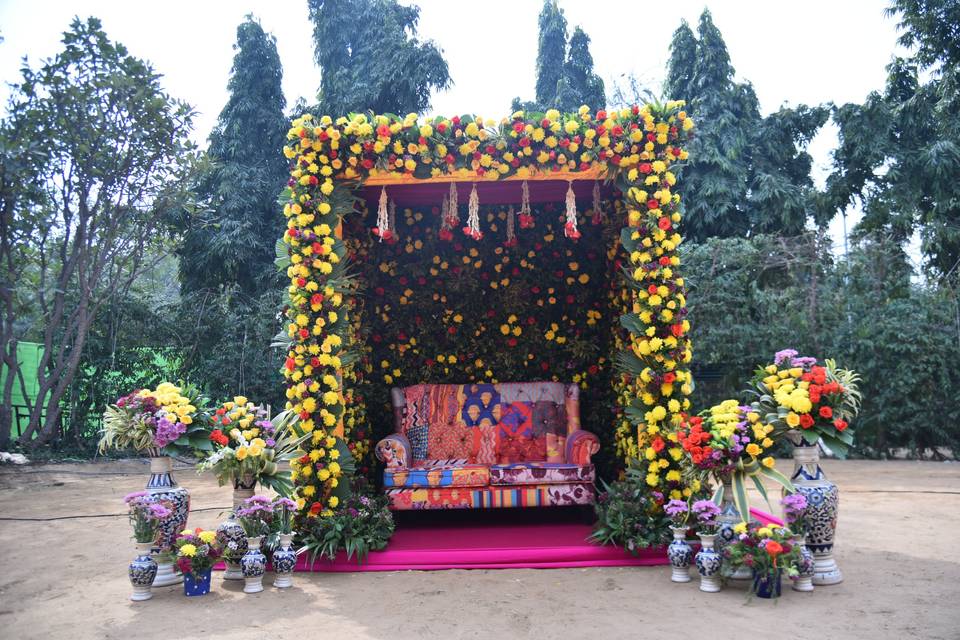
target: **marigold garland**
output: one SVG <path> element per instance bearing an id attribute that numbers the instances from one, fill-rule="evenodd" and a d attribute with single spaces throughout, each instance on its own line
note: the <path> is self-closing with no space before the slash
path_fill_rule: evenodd
<path id="1" fill-rule="evenodd" d="M 651 465 L 647 483 L 663 491 L 673 481 L 662 481 L 660 471 L 669 468 L 676 443 L 658 448 L 656 443 L 679 422 L 681 412 L 688 408 L 692 382 L 687 365 L 691 356 L 682 279 L 674 273 L 680 262 L 676 252 L 681 239 L 674 226 L 680 222 L 679 197 L 670 190 L 677 180 L 670 167 L 688 156 L 681 147 L 694 123 L 681 109 L 681 101 L 592 114 L 586 106 L 573 115 L 551 110 L 542 115 L 519 112 L 498 122 L 472 116 L 437 117 L 421 122 L 414 113 L 402 118 L 391 115 L 353 114 L 335 119 L 306 114 L 293 121 L 283 153 L 292 162 L 286 201 L 287 230 L 283 238 L 289 253 L 288 353 L 283 367 L 289 408 L 299 414 L 301 428 L 312 433 L 303 455 L 292 462 L 298 505 L 305 515 L 329 514 L 339 501 L 332 493 L 342 474 L 334 435 L 344 435 L 344 347 L 350 336 L 347 302 L 350 286 L 344 271 L 346 247 L 337 236 L 341 218 L 354 208 L 348 191 L 372 176 L 387 173 L 414 178 L 451 176 L 455 180 L 522 178 L 550 172 L 600 170 L 618 181 L 626 200 L 628 224 L 620 239 L 629 256 L 632 285 L 628 312 L 620 320 L 630 334 L 621 364 L 634 374 L 624 380 L 628 414 L 638 426 L 638 441 Z"/>

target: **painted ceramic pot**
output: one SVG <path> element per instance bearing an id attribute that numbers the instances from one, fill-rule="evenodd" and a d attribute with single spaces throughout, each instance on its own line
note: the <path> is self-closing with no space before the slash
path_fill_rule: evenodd
<path id="1" fill-rule="evenodd" d="M 272 553 L 272 564 L 275 575 L 275 579 L 273 585 L 278 588 L 288 588 L 292 586 L 292 577 L 296 565 L 297 555 L 295 551 L 291 548 L 293 534 L 280 534 L 279 548 Z"/>
<path id="2" fill-rule="evenodd" d="M 720 571 L 722 564 L 722 556 L 714 547 L 717 536 L 713 534 L 699 534 L 701 548 L 695 557 L 695 564 L 701 577 L 700 590 L 706 592 L 719 592 L 721 588 Z"/>
<path id="3" fill-rule="evenodd" d="M 837 485 L 827 478 L 819 464 L 820 454 L 819 446 L 814 446 L 796 446 L 793 451 L 794 463 L 794 471 L 791 480 L 796 490 L 807 499 L 807 507 L 804 518 L 804 524 L 806 532 L 806 544 L 813 555 L 814 563 L 813 585 L 828 585 L 840 583 L 844 578 L 834 558 L 834 542 L 838 516 L 839 492 Z"/>
<path id="4" fill-rule="evenodd" d="M 720 506 L 721 512 L 717 519 L 718 523 L 718 529 L 715 547 L 718 552 L 722 555 L 725 547 L 736 541 L 737 537 L 734 527 L 744 521 L 748 521 L 750 514 L 746 514 L 746 519 L 740 513 L 733 499 L 732 479 L 726 475 L 723 479 L 723 498 Z M 750 580 L 752 575 L 749 569 L 745 567 L 739 567 L 728 577 L 735 580 Z"/>
<path id="5" fill-rule="evenodd" d="M 772 573 L 757 573 L 753 574 L 753 592 L 757 597 L 770 599 L 780 597 L 781 593 L 781 581 L 782 571 L 778 569 Z"/>
<path id="6" fill-rule="evenodd" d="M 209 593 L 211 585 L 211 576 L 212 570 L 209 569 L 199 574 L 189 573 L 184 573 L 184 594 L 187 596 L 201 596 Z"/>
<path id="7" fill-rule="evenodd" d="M 223 580 L 240 580 L 244 578 L 239 562 L 247 550 L 247 537 L 235 514 L 238 507 L 247 499 L 254 495 L 256 481 L 246 475 L 244 479 L 234 479 L 233 507 L 227 519 L 219 525 L 216 531 L 218 543 L 223 551 L 222 555 L 226 568 L 223 575 Z"/>
<path id="8" fill-rule="evenodd" d="M 182 575 L 177 572 L 174 561 L 173 544 L 178 534 L 186 528 L 189 511 L 190 497 L 186 489 L 178 485 L 172 473 L 172 461 L 170 457 L 161 455 L 159 449 L 150 448 L 150 478 L 144 490 L 171 511 L 171 515 L 160 522 L 157 537 L 153 549 L 155 554 L 162 554 L 167 557 L 160 561 L 153 586 L 166 586 L 182 582 Z"/>
<path id="9" fill-rule="evenodd" d="M 133 592 L 129 598 L 133 601 L 143 601 L 152 598 L 152 593 L 151 589 L 158 570 L 158 564 L 152 557 L 151 553 L 153 546 L 153 542 L 137 543 L 137 555 L 129 565 L 128 570 L 129 579 L 133 588 Z"/>
<path id="10" fill-rule="evenodd" d="M 262 537 L 251 537 L 247 539 L 248 549 L 241 559 L 240 563 L 245 582 L 244 593 L 258 593 L 263 591 L 262 581 L 266 566 L 266 557 L 260 549 Z"/>
<path id="11" fill-rule="evenodd" d="M 670 527 L 673 534 L 673 540 L 668 547 L 667 554 L 672 569 L 671 578 L 672 582 L 678 582 L 683 583 L 691 581 L 689 573 L 689 569 L 693 555 L 693 549 L 686 541 L 687 527 Z"/>
<path id="12" fill-rule="evenodd" d="M 806 592 L 814 590 L 814 585 L 812 580 L 814 573 L 815 564 L 812 552 L 806 547 L 803 536 L 794 536 L 791 541 L 795 545 L 799 548 L 800 556 L 796 564 L 798 575 L 793 579 L 792 589 L 796 591 Z"/>

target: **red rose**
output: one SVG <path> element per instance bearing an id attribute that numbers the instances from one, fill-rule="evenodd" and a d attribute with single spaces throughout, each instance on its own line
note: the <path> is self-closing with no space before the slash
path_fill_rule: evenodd
<path id="1" fill-rule="evenodd" d="M 659 218 L 658 223 L 658 227 L 662 230 L 666 231 L 671 229 L 672 225 L 670 219 L 664 216 L 664 217 Z"/>
<path id="2" fill-rule="evenodd" d="M 828 419 L 832 418 L 833 414 L 832 408 L 828 406 L 822 406 L 819 410 L 819 415 L 823 418 Z"/>
<path id="3" fill-rule="evenodd" d="M 813 417 L 809 414 L 802 414 L 800 417 L 800 426 L 804 429 L 808 429 L 812 427 L 814 423 Z"/>
<path id="4" fill-rule="evenodd" d="M 837 419 L 834 421 L 834 425 L 837 430 L 842 432 L 848 427 L 848 423 L 841 419 Z"/>

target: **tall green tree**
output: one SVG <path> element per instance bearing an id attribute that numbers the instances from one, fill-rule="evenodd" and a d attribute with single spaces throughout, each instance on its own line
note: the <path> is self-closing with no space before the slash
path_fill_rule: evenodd
<path id="1" fill-rule="evenodd" d="M 607 107 L 603 81 L 593 70 L 593 59 L 589 49 L 590 38 L 578 25 L 570 38 L 568 53 L 563 69 L 563 74 L 558 85 L 555 104 L 563 112 L 574 112 L 582 105 L 588 105 L 593 111 Z"/>
<path id="2" fill-rule="evenodd" d="M 210 137 L 208 154 L 210 168 L 199 185 L 207 210 L 188 219 L 180 257 L 183 317 L 189 318 L 182 331 L 185 342 L 182 364 L 186 378 L 201 381 L 208 393 L 221 396 L 243 394 L 276 404 L 276 395 L 281 386 L 270 344 L 278 329 L 280 277 L 274 265 L 275 245 L 285 225 L 276 197 L 288 177 L 288 165 L 281 152 L 289 124 L 284 114 L 285 101 L 281 86 L 282 70 L 274 36 L 268 35 L 251 15 L 238 26 L 234 61 L 228 85 L 229 98 Z"/>
<path id="3" fill-rule="evenodd" d="M 287 163 L 281 153 L 288 125 L 284 112 L 285 100 L 282 90 L 282 68 L 274 37 L 267 34 L 253 16 L 248 16 L 237 28 L 234 60 L 228 85 L 229 97 L 209 138 L 208 156 L 210 168 L 197 188 L 206 205 L 205 210 L 185 219 L 186 231 L 180 254 L 181 283 L 184 294 L 233 286 L 248 297 L 279 284 L 273 264 L 275 239 L 282 233 L 283 221 L 276 198 L 287 177 Z"/>
<path id="4" fill-rule="evenodd" d="M 566 16 L 556 0 L 545 0 L 538 21 L 539 31 L 536 70 L 535 100 L 523 102 L 518 96 L 512 102 L 512 109 L 536 112 L 541 112 L 554 108 L 569 112 L 574 111 L 585 104 L 595 110 L 607 107 L 603 80 L 593 71 L 593 59 L 589 49 L 590 38 L 578 25 L 568 40 Z"/>
<path id="5" fill-rule="evenodd" d="M 28 177 L 37 193 L 13 199 L 3 231 L 2 246 L 16 252 L 14 259 L 30 260 L 33 282 L 5 282 L 4 287 L 26 285 L 37 322 L 38 339 L 45 347 L 36 374 L 37 395 L 21 443 L 39 446 L 57 437 L 63 401 L 78 370 L 91 327 L 104 305 L 125 294 L 149 263 L 150 250 L 164 239 L 168 216 L 189 203 L 195 156 L 189 137 L 193 113 L 189 106 L 164 94 L 157 75 L 147 63 L 128 54 L 126 48 L 109 40 L 96 18 L 75 19 L 63 38 L 64 50 L 35 70 L 24 64 L 21 82 L 14 86 L 3 128 L 5 149 L 12 149 L 19 173 Z M 16 336 L 4 327 L 5 350 L 16 349 Z"/>
<path id="6" fill-rule="evenodd" d="M 697 134 L 690 145 L 691 161 L 685 169 L 680 191 L 684 198 L 686 235 L 696 242 L 712 237 L 740 237 L 753 233 L 775 233 L 789 235 L 801 233 L 810 219 L 822 224 L 826 217 L 818 207 L 818 196 L 810 176 L 811 159 L 805 148 L 827 119 L 829 112 L 823 107 L 784 108 L 766 118 L 760 115 L 759 102 L 749 82 L 735 82 L 735 73 L 724 40 L 709 11 L 705 10 L 700 17 L 696 36 L 685 22 L 673 33 L 664 90 L 668 97 L 687 100 L 689 110 L 698 122 Z"/>
<path id="7" fill-rule="evenodd" d="M 851 205 L 861 203 L 864 216 L 857 226 L 856 233 L 883 232 L 904 242 L 918 230 L 928 271 L 935 276 L 960 276 L 960 184 L 955 177 L 960 174 L 960 28 L 960 0 L 895 0 L 887 14 L 899 18 L 900 43 L 914 50 L 912 57 L 898 57 L 887 67 L 888 77 L 884 90 L 871 93 L 863 103 L 838 106 L 832 114 L 839 128 L 840 143 L 833 156 L 834 172 L 828 177 L 826 200 L 830 207 L 841 212 Z"/>
<path id="8" fill-rule="evenodd" d="M 372 110 L 378 113 L 421 113 L 430 106 L 431 91 L 446 89 L 451 83 L 448 67 L 441 51 L 434 42 L 418 40 L 417 29 L 420 13 L 419 7 L 401 5 L 395 0 L 307 0 L 313 31 L 315 59 L 321 70 L 321 83 L 318 97 L 320 111 L 335 117 L 356 111 Z"/>

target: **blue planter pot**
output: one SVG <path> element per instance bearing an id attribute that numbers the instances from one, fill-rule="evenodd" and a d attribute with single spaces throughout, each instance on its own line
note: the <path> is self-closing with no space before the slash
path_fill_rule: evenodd
<path id="1" fill-rule="evenodd" d="M 757 597 L 770 599 L 780 597 L 781 593 L 781 576 L 782 572 L 778 569 L 775 573 L 771 574 L 763 573 L 764 574 L 755 573 L 753 576 L 753 591 Z"/>
<path id="2" fill-rule="evenodd" d="M 187 596 L 201 596 L 209 593 L 211 584 L 211 570 L 209 569 L 199 575 L 191 572 L 184 574 L 184 594 Z"/>

